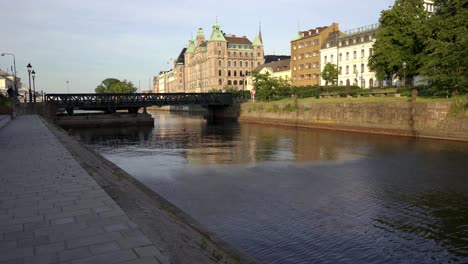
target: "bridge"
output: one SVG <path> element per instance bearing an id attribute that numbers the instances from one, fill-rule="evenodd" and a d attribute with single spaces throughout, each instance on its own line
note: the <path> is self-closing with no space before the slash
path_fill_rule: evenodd
<path id="1" fill-rule="evenodd" d="M 45 94 L 45 102 L 49 105 L 55 106 L 57 109 L 61 108 L 66 110 L 69 115 L 72 115 L 74 110 L 78 109 L 83 110 L 97 110 L 104 111 L 108 113 L 113 113 L 119 110 L 127 110 L 131 113 L 137 113 L 139 109 L 153 106 L 190 105 L 199 105 L 210 108 L 220 108 L 233 105 L 233 96 L 229 93 L 134 93 L 130 94 Z"/>

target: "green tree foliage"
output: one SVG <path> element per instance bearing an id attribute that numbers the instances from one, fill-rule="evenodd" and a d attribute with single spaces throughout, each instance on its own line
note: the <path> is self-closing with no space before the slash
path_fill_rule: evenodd
<path id="1" fill-rule="evenodd" d="M 113 78 L 108 78 L 104 80 L 103 79 L 102 83 L 95 88 L 95 92 L 98 93 L 133 93 L 137 90 L 131 82 L 125 80 L 121 81 L 117 79 Z"/>
<path id="2" fill-rule="evenodd" d="M 376 73 L 377 79 L 382 80 L 395 76 L 402 77 L 405 73 L 408 80 L 412 78 L 411 77 L 418 74 L 421 66 L 421 59 L 425 46 L 425 42 L 428 36 L 428 16 L 424 9 L 424 5 L 423 0 L 396 0 L 391 9 L 382 11 L 379 21 L 380 25 L 373 48 L 373 54 L 369 59 L 369 68 Z M 405 71 L 402 66 L 405 61 L 407 66 Z"/>
<path id="3" fill-rule="evenodd" d="M 435 90 L 435 94 L 441 95 L 445 93 L 447 95 L 463 94 L 468 93 L 468 80 L 467 75 L 468 73 L 466 68 L 468 64 L 468 2 L 465 0 L 436 0 L 435 3 L 438 8 L 435 15 L 429 19 L 429 23 L 431 34 L 426 43 L 425 55 L 423 61 L 422 73 L 425 75 L 427 80 Z"/>
<path id="4" fill-rule="evenodd" d="M 333 85 L 335 85 L 337 84 L 338 76 L 338 69 L 336 65 L 331 63 L 327 63 L 324 67 L 324 68 L 321 74 L 323 80 L 325 80 L 327 86 L 329 84 Z"/>
<path id="5" fill-rule="evenodd" d="M 268 73 L 264 74 L 259 73 L 254 71 L 253 75 L 254 79 L 254 86 L 256 90 L 256 98 L 260 100 L 277 100 L 288 96 L 292 94 L 291 86 L 288 81 L 271 77 Z"/>

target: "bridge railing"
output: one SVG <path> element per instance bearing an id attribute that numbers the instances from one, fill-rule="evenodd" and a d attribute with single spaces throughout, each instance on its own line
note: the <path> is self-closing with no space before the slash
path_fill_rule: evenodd
<path id="1" fill-rule="evenodd" d="M 233 104 L 233 96 L 229 93 L 135 93 L 131 94 L 45 94 L 45 100 L 47 103 L 56 105 L 57 107 L 89 109 L 122 108 L 157 106 L 174 105 L 191 105 L 214 106 L 227 106 Z"/>

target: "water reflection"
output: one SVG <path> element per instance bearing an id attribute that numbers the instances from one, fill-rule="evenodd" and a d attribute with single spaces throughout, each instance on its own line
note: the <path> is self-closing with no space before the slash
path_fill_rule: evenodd
<path id="1" fill-rule="evenodd" d="M 154 189 L 222 237 L 250 253 L 264 263 L 468 263 L 468 176 L 465 163 L 468 158 L 468 147 L 466 143 L 415 139 L 361 134 L 230 123 L 208 124 L 199 116 L 153 113 L 156 119 L 154 128 L 146 129 L 101 130 L 97 129 L 74 130 L 73 134 L 89 144 L 109 159 Z"/>

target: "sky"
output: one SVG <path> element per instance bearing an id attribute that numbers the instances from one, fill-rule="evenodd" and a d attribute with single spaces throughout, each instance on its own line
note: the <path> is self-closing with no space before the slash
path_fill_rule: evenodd
<path id="1" fill-rule="evenodd" d="M 387 9 L 393 4 L 393 0 L 362 0 L 358 1 L 340 0 L 278 0 L 274 1 L 252 0 L 223 1 L 211 0 L 173 0 L 169 1 L 153 0 L 74 0 L 42 0 L 38 1 L 24 0 L 0 0 L 1 19 L 0 36 L 0 53 L 6 52 L 15 54 L 17 73 L 24 84 L 28 85 L 27 63 L 31 63 L 36 73 L 36 90 L 48 93 L 67 93 L 67 80 L 70 93 L 91 93 L 105 78 L 127 79 L 142 91 L 152 86 L 152 78 L 162 70 L 171 69 L 171 60 L 177 57 L 192 35 L 195 36 L 198 28 L 202 26 L 208 39 L 211 34 L 212 26 L 217 19 L 224 33 L 246 36 L 252 41 L 257 34 L 261 23 L 265 54 L 290 55 L 290 41 L 298 32 L 338 22 L 342 31 L 377 23 L 382 10 Z M 10 70 L 13 60 L 11 56 L 0 56 L 0 70 Z"/>

